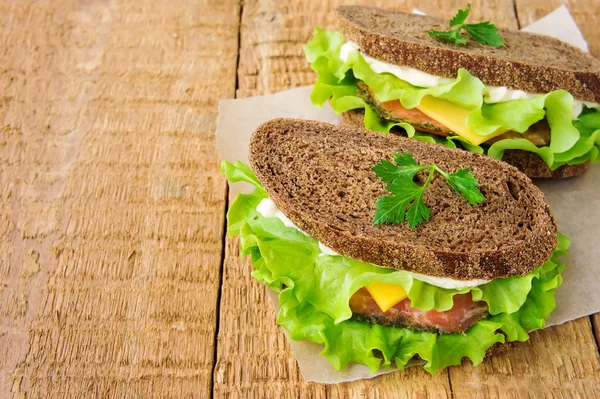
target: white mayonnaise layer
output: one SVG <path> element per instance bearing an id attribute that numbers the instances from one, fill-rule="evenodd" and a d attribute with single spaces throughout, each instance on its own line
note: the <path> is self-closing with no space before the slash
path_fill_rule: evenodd
<path id="1" fill-rule="evenodd" d="M 361 52 L 362 56 L 376 74 L 389 73 L 415 86 L 424 87 L 434 87 L 443 84 L 451 83 L 455 79 L 446 78 L 429 74 L 409 67 L 399 66 L 377 60 Z M 340 59 L 346 63 L 350 53 L 360 50 L 357 44 L 353 42 L 347 42 L 340 48 Z"/>
<path id="2" fill-rule="evenodd" d="M 459 290 L 465 288 L 473 287 L 485 284 L 492 280 L 479 279 L 465 280 L 457 280 L 449 278 L 435 277 L 407 271 L 412 277 L 416 279 L 435 286 L 447 289 L 455 289 Z"/>
<path id="3" fill-rule="evenodd" d="M 490 280 L 477 279 L 469 280 L 457 280 L 449 278 L 437 277 L 431 276 L 405 271 L 407 273 L 417 280 L 439 287 L 447 289 L 460 289 L 482 285 L 492 281 Z M 283 213 L 270 198 L 264 198 L 259 204 L 255 210 L 264 217 L 270 217 L 277 218 L 283 222 L 286 227 L 294 228 L 308 236 L 309 235 L 299 228 L 286 216 Z M 339 256 L 341 255 L 319 242 L 319 247 L 322 253 L 318 256 L 328 255 Z"/>
<path id="4" fill-rule="evenodd" d="M 264 198 L 259 204 L 256 209 L 258 213 L 264 217 L 268 217 L 277 218 L 282 221 L 285 226 L 293 228 L 308 236 L 308 234 L 303 231 L 298 227 L 286 216 L 283 213 L 277 206 L 270 198 Z M 335 256 L 339 254 L 323 244 L 318 242 L 322 255 L 333 255 Z"/>
<path id="5" fill-rule="evenodd" d="M 422 87 L 435 87 L 442 84 L 452 83 L 453 79 L 437 76 L 409 67 L 399 66 L 380 61 L 360 52 L 362 56 L 374 72 L 379 74 L 384 73 L 389 73 L 415 86 Z M 522 90 L 517 90 L 502 86 L 499 87 L 486 85 L 482 94 L 485 102 L 490 104 L 523 99 L 530 99 L 541 96 L 544 94 L 529 93 Z M 573 119 L 575 119 L 581 114 L 584 105 L 590 108 L 594 108 L 600 111 L 600 104 L 592 102 L 573 99 Z M 350 41 L 341 46 L 340 53 L 340 59 L 346 63 L 351 52 L 359 51 L 359 46 L 355 43 Z"/>

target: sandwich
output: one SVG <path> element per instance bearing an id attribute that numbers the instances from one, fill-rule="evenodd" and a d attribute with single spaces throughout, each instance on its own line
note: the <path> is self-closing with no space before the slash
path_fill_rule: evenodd
<path id="1" fill-rule="evenodd" d="M 528 340 L 528 332 L 545 327 L 545 321 L 556 306 L 553 293 L 560 284 L 569 239 L 560 234 L 542 192 L 517 168 L 487 156 L 428 143 L 396 135 L 383 135 L 356 128 L 296 119 L 277 119 L 261 125 L 251 138 L 248 164 L 222 162 L 221 169 L 231 183 L 244 181 L 254 185 L 254 192 L 238 195 L 227 212 L 228 235 L 239 236 L 242 255 L 248 255 L 254 268 L 252 276 L 280 294 L 277 321 L 294 340 L 304 340 L 324 345 L 321 354 L 339 371 L 351 363 L 365 364 L 372 373 L 393 365 L 401 369 L 418 361 L 430 374 L 468 358 L 476 365 L 513 342 Z"/>
<path id="2" fill-rule="evenodd" d="M 466 23 L 470 7 L 461 11 L 448 23 L 431 17 L 357 6 L 341 6 L 336 9 L 340 32 L 315 28 L 313 40 L 304 47 L 307 59 L 318 76 L 311 95 L 312 102 L 321 107 L 327 100 L 346 124 L 386 133 L 391 131 L 415 139 L 484 154 L 510 163 L 532 178 L 561 178 L 584 174 L 591 162 L 597 161 L 600 147 L 600 61 L 580 49 L 550 37 L 531 33 L 500 30 L 487 21 L 474 24 Z M 460 32 L 463 27 L 472 37 Z"/>

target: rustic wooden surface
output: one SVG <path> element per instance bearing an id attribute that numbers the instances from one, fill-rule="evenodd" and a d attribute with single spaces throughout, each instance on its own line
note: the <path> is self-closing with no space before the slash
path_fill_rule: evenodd
<path id="1" fill-rule="evenodd" d="M 432 376 L 416 368 L 366 381 L 329 386 L 304 382 L 262 286 L 250 278 L 250 264 L 239 256 L 237 239 L 224 239 L 224 215 L 228 201 L 225 180 L 218 173 L 218 158 L 213 135 L 219 98 L 258 95 L 312 83 L 315 77 L 303 58 L 301 45 L 309 39 L 313 25 L 333 27 L 332 8 L 343 1 L 206 0 L 80 1 L 0 1 L 0 235 L 0 397 L 299 397 L 539 397 L 562 396 L 593 397 L 600 389 L 600 317 L 596 315 L 532 334 L 532 340 L 475 368 L 467 362 Z M 560 5 L 560 0 L 472 1 L 474 15 L 513 29 L 526 25 Z M 594 52 L 600 57 L 599 1 L 570 0 L 568 5 Z M 409 1 L 393 3 L 404 11 L 416 7 L 432 15 L 448 18 L 466 1 Z M 361 1 L 366 4 L 386 5 L 384 1 Z"/>
<path id="2" fill-rule="evenodd" d="M 167 2 L 55 1 L 35 2 L 13 1 L 0 4 L 0 180 L 2 189 L 0 199 L 0 397 L 117 397 L 191 396 L 211 390 L 224 222 L 225 182 L 218 172 L 218 160 L 213 136 L 218 99 L 235 95 L 239 16 L 240 8 L 238 1 L 171 0 Z"/>

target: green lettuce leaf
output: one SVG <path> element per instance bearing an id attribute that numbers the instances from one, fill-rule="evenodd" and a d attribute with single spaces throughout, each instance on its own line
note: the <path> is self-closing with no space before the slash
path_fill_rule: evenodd
<path id="1" fill-rule="evenodd" d="M 600 116 L 587 116 L 588 126 L 572 122 L 573 96 L 564 90 L 558 90 L 532 99 L 508 101 L 496 104 L 483 103 L 483 83 L 464 69 L 459 69 L 455 81 L 430 88 L 416 87 L 388 73 L 376 74 L 361 55 L 355 51 L 349 53 L 347 62 L 342 61 L 339 56 L 341 46 L 346 42 L 340 32 L 328 32 L 315 27 L 313 40 L 304 47 L 306 57 L 318 77 L 311 95 L 311 100 L 319 107 L 329 100 L 333 109 L 338 113 L 354 109 L 365 109 L 365 128 L 386 133 L 394 126 L 404 128 L 408 136 L 427 142 L 456 147 L 455 141 L 459 141 L 465 149 L 501 159 L 505 151 L 515 149 L 537 153 L 552 170 L 566 164 L 574 164 L 598 160 L 600 147 Z M 378 101 L 399 100 L 405 108 L 413 108 L 419 105 L 423 97 L 427 95 L 450 101 L 470 110 L 466 123 L 473 132 L 483 135 L 491 133 L 500 128 L 508 129 L 522 133 L 535 123 L 546 118 L 551 128 L 551 139 L 549 145 L 537 147 L 524 138 L 502 139 L 490 146 L 485 145 L 479 146 L 471 144 L 465 139 L 453 137 L 445 138 L 416 131 L 406 123 L 395 123 L 381 119 L 363 100 L 356 96 L 356 85 L 359 80 L 364 81 L 373 91 Z M 589 115 L 600 115 L 596 110 L 588 110 Z"/>
<path id="2" fill-rule="evenodd" d="M 320 311 L 310 303 L 300 301 L 293 295 L 284 294 L 294 286 L 287 286 L 279 295 L 280 310 L 277 319 L 278 323 L 288 330 L 292 339 L 309 341 L 326 345 L 321 355 L 325 356 L 337 370 L 343 369 L 348 363 L 355 362 L 367 365 L 373 374 L 383 367 L 389 367 L 393 362 L 400 370 L 416 355 L 426 361 L 424 369 L 434 375 L 437 370 L 453 365 L 459 365 L 466 356 L 476 365 L 482 362 L 486 351 L 496 342 L 525 341 L 529 338 L 528 331 L 544 327 L 546 319 L 555 307 L 554 291 L 561 283 L 560 274 L 565 266 L 557 260 L 563 252 L 557 250 L 553 258 L 543 265 L 544 272 L 534 279 L 531 290 L 523 306 L 516 312 L 509 314 L 504 313 L 487 317 L 477 323 L 463 334 L 439 334 L 384 326 L 348 319 L 336 324 L 333 318 Z M 303 282 L 291 280 L 291 284 L 303 284 Z"/>
<path id="3" fill-rule="evenodd" d="M 268 195 L 258 182 L 257 188 L 250 194 L 239 194 L 228 211 L 228 230 L 230 235 L 240 235 L 241 254 L 250 256 L 254 268 L 253 277 L 279 292 L 280 311 L 277 322 L 289 331 L 292 339 L 301 339 L 326 345 L 322 355 L 326 356 L 336 369 L 340 369 L 350 362 L 367 364 L 373 372 L 394 362 L 401 369 L 416 354 L 426 361 L 425 370 L 432 372 L 452 364 L 459 364 L 462 357 L 468 357 L 476 364 L 482 361 L 486 350 L 496 342 L 504 342 L 505 337 L 511 341 L 527 339 L 529 330 L 544 327 L 545 320 L 555 306 L 553 291 L 561 284 L 560 274 L 565 265 L 558 260 L 565 253 L 569 242 L 565 236 L 559 235 L 559 244 L 552 259 L 528 275 L 495 280 L 481 286 L 459 290 L 446 290 L 414 279 L 406 272 L 388 269 L 342 256 L 323 255 L 316 241 L 293 228 L 285 227 L 279 219 L 262 217 L 255 208 Z M 422 310 L 446 310 L 452 307 L 452 296 L 470 291 L 474 300 L 488 302 L 490 315 L 463 334 L 439 334 L 387 327 L 352 320 L 349 299 L 359 288 L 376 281 L 402 285 L 408 293 L 412 306 Z M 239 163 L 235 165 L 223 162 L 222 170 L 229 178 L 257 182 L 250 169 Z"/>

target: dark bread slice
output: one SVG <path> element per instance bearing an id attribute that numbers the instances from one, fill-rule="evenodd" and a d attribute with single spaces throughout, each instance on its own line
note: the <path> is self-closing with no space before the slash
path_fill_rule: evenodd
<path id="1" fill-rule="evenodd" d="M 430 144 L 394 135 L 386 135 L 353 128 L 297 119 L 276 119 L 260 126 L 251 137 L 249 159 L 252 168 L 274 202 L 301 229 L 340 254 L 386 267 L 407 270 L 428 275 L 464 280 L 473 279 L 489 279 L 526 274 L 549 259 L 557 243 L 556 226 L 543 194 L 526 176 L 510 165 L 486 156 Z M 434 163 L 451 173 L 461 168 L 469 168 L 479 182 L 486 201 L 477 206 L 471 206 L 454 191 L 438 173 L 424 194 L 424 201 L 432 211 L 430 220 L 411 230 L 407 223 L 395 225 L 372 225 L 376 199 L 387 194 L 385 185 L 371 169 L 380 160 L 393 158 L 393 152 L 410 152 L 419 164 Z M 416 179 L 425 179 L 423 174 Z"/>
<path id="2" fill-rule="evenodd" d="M 485 358 L 487 358 L 501 354 L 505 352 L 509 349 L 514 347 L 517 346 L 518 342 L 508 342 L 500 343 L 502 342 L 498 342 L 494 344 L 486 351 Z"/>
<path id="3" fill-rule="evenodd" d="M 502 160 L 516 167 L 521 170 L 531 178 L 568 178 L 583 175 L 588 169 L 590 165 L 590 161 L 575 165 L 564 165 L 552 171 L 543 160 L 536 154 L 530 152 L 518 150 L 506 150 Z"/>
<path id="4" fill-rule="evenodd" d="M 411 67 L 434 75 L 452 78 L 456 77 L 459 68 L 464 68 L 488 85 L 508 87 L 534 93 L 546 93 L 559 89 L 568 90 L 576 99 L 600 102 L 600 61 L 578 48 L 551 37 L 531 33 L 500 30 L 506 45 L 499 48 L 483 45 L 471 40 L 464 46 L 443 42 L 428 35 L 430 29 L 449 31 L 448 21 L 443 21 L 430 17 L 359 6 L 341 6 L 336 9 L 341 29 L 347 40 L 357 43 L 363 52 L 372 57 L 393 64 Z"/>
<path id="5" fill-rule="evenodd" d="M 590 161 L 576 165 L 565 165 L 560 167 L 553 171 L 546 164 L 537 154 L 530 152 L 518 150 L 509 150 L 504 153 L 502 161 L 506 162 L 514 166 L 531 178 L 565 178 L 579 176 L 585 173 L 589 167 Z M 364 111 L 360 109 L 345 112 L 341 114 L 342 119 L 345 125 L 360 128 L 364 128 Z M 404 130 L 399 128 L 393 128 L 392 132 L 403 135 L 405 134 Z"/>

